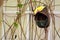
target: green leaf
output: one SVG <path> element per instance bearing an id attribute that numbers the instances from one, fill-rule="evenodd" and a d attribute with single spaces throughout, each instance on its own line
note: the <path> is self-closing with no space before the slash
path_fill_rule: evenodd
<path id="1" fill-rule="evenodd" d="M 32 0 L 32 2 L 37 2 L 34 0 Z"/>
<path id="2" fill-rule="evenodd" d="M 14 22 L 14 27 L 18 28 L 18 23 L 16 22 Z"/>
<path id="3" fill-rule="evenodd" d="M 20 13 L 20 12 L 16 12 L 17 15 L 22 13 Z"/>
<path id="4" fill-rule="evenodd" d="M 18 4 L 18 7 L 21 8 L 22 8 L 23 4 Z"/>
<path id="5" fill-rule="evenodd" d="M 0 19 L 0 24 L 2 21 L 2 19 Z"/>
<path id="6" fill-rule="evenodd" d="M 19 14 L 19 12 L 16 12 L 16 14 Z"/>
<path id="7" fill-rule="evenodd" d="M 36 0 L 31 0 L 34 1 Z"/>

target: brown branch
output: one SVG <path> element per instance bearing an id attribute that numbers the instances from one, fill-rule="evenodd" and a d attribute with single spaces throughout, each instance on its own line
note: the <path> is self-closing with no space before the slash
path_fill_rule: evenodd
<path id="1" fill-rule="evenodd" d="M 30 0 L 30 2 L 32 10 L 33 12 L 33 9 L 32 0 Z"/>
<path id="2" fill-rule="evenodd" d="M 19 20 L 20 15 L 17 15 L 16 19 L 15 20 L 12 24 L 11 26 L 4 21 L 9 27 L 9 28 L 4 34 L 1 39 L 2 40 L 2 39 L 5 35 L 5 34 L 9 32 L 9 31 L 12 27 L 15 21 L 16 23 L 18 19 Z"/>

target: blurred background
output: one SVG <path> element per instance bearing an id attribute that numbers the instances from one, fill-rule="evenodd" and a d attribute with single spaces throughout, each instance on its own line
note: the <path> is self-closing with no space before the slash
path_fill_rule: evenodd
<path id="1" fill-rule="evenodd" d="M 60 0 L 0 0 L 0 40 L 60 40 Z M 48 10 L 50 10 L 49 12 L 49 16 L 50 16 L 50 24 L 49 27 L 47 28 L 48 31 L 46 35 L 44 30 L 44 28 L 40 28 L 36 25 L 35 20 L 34 21 L 33 10 L 35 10 L 38 6 L 41 6 L 41 5 L 47 5 L 49 7 Z M 45 36 L 47 39 L 45 39 Z M 46 37 L 47 35 L 48 37 Z M 51 8 L 49 9 L 49 8 Z M 51 10 L 50 9 L 51 9 Z"/>

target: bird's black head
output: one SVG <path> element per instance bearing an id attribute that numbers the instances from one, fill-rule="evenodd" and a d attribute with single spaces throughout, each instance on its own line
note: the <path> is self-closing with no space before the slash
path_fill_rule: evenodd
<path id="1" fill-rule="evenodd" d="M 41 12 L 37 12 L 35 16 L 35 20 L 37 25 L 39 26 L 37 27 L 43 28 L 47 28 L 48 26 L 48 17 L 42 13 Z"/>

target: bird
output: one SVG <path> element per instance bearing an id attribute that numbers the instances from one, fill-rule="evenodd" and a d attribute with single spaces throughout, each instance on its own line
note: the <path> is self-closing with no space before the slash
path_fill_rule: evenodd
<path id="1" fill-rule="evenodd" d="M 49 25 L 49 21 L 47 16 L 43 13 L 45 11 L 43 11 L 45 8 L 45 6 L 41 6 L 37 7 L 34 11 L 34 14 L 35 18 L 34 18 L 36 23 L 39 28 L 47 28 Z"/>

